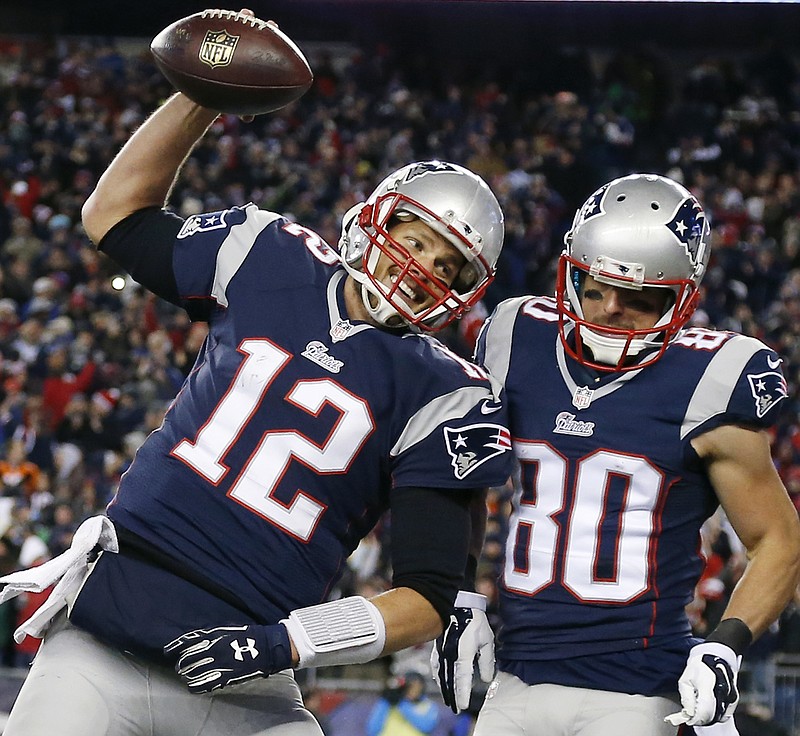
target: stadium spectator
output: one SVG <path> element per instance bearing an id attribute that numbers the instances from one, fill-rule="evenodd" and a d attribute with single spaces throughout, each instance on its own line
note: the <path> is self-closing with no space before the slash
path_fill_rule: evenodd
<path id="1" fill-rule="evenodd" d="M 20 439 L 12 437 L 8 442 L 5 449 L 5 457 L 0 460 L 0 483 L 2 483 L 2 495 L 14 497 L 24 500 L 30 498 L 39 486 L 41 473 L 41 469 L 34 463 L 28 460 L 25 443 Z"/>
<path id="2" fill-rule="evenodd" d="M 402 676 L 390 678 L 381 697 L 373 707 L 366 725 L 366 736 L 421 736 L 431 733 L 436 727 L 439 720 L 439 713 L 435 705 L 425 692 L 426 680 L 419 672 L 409 671 Z"/>

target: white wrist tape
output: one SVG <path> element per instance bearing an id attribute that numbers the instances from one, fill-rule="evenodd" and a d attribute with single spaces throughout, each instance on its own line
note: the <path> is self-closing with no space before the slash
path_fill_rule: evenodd
<path id="1" fill-rule="evenodd" d="M 299 654 L 299 668 L 366 663 L 382 654 L 386 638 L 385 623 L 377 607 L 363 597 L 353 596 L 338 600 L 291 611 L 288 618 L 280 621 L 286 628 Z"/>
<path id="2" fill-rule="evenodd" d="M 454 607 L 459 608 L 470 608 L 485 611 L 487 607 L 487 597 L 484 595 L 468 591 L 459 591 L 454 603 Z"/>

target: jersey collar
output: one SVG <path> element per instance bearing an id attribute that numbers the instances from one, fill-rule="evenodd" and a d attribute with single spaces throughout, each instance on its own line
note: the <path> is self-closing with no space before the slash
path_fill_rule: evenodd
<path id="1" fill-rule="evenodd" d="M 594 399 L 608 395 L 621 388 L 630 380 L 637 376 L 642 369 L 634 370 L 606 376 L 602 376 L 597 372 L 589 370 L 573 359 L 567 356 L 561 338 L 557 334 L 555 344 L 556 356 L 559 369 L 566 386 L 573 396 L 580 385 L 576 379 L 582 381 L 584 387 L 592 390 Z"/>
<path id="2" fill-rule="evenodd" d="M 327 299 L 329 318 L 329 333 L 333 342 L 339 342 L 365 330 L 376 329 L 371 325 L 361 321 L 350 321 L 345 304 L 344 289 L 347 278 L 347 273 L 342 267 L 334 271 L 328 283 L 327 290 Z"/>

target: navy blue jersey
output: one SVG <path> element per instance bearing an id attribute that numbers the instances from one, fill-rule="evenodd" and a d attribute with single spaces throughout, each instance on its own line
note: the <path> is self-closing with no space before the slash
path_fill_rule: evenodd
<path id="1" fill-rule="evenodd" d="M 397 335 L 348 319 L 342 295 L 346 277 L 335 252 L 314 233 L 275 214 L 250 206 L 188 218 L 179 232 L 174 249 L 173 266 L 178 292 L 193 314 L 207 315 L 210 330 L 191 373 L 168 410 L 162 426 L 145 440 L 107 510 L 110 518 L 178 562 L 229 590 L 265 623 L 276 622 L 293 609 L 324 601 L 350 553 L 390 504 L 392 488 L 414 486 L 457 491 L 505 482 L 511 455 L 503 411 L 484 372 L 456 356 L 434 339 L 413 334 Z"/>
<path id="2" fill-rule="evenodd" d="M 703 567 L 699 529 L 719 504 L 690 441 L 699 434 L 726 423 L 764 429 L 772 424 L 786 390 L 778 356 L 757 339 L 731 333 L 696 329 L 684 330 L 657 363 L 641 370 L 600 376 L 567 357 L 559 339 L 555 301 L 549 298 L 527 297 L 501 303 L 479 338 L 477 358 L 504 384 L 513 444 L 520 472 L 510 525 L 501 589 L 500 666 L 531 681 L 644 693 L 673 688 L 684 665 L 691 634 L 685 610 Z M 579 657 L 589 657 L 601 666 L 576 667 Z M 603 667 L 614 674 L 604 679 Z"/>

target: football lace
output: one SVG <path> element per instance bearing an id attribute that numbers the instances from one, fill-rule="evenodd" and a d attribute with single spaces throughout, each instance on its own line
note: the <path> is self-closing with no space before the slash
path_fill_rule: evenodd
<path id="1" fill-rule="evenodd" d="M 249 24 L 260 30 L 267 26 L 267 22 L 260 19 L 254 16 L 243 14 L 237 11 L 218 9 L 209 9 L 202 12 L 201 17 L 206 18 L 220 18 Z"/>

